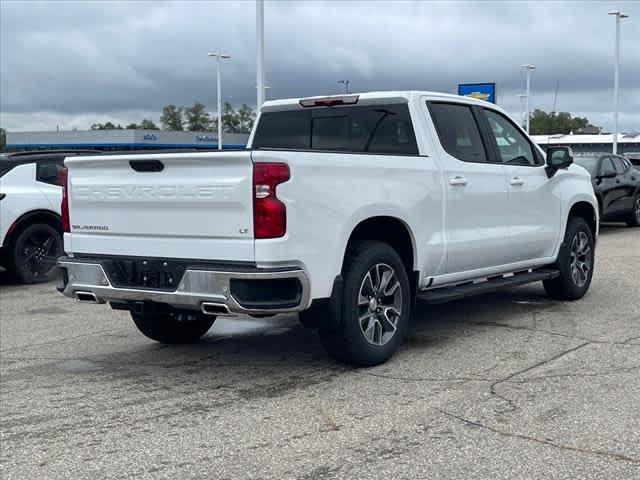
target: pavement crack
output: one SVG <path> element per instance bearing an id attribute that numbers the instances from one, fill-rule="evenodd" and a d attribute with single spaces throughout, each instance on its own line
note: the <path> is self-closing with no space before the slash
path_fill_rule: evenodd
<path id="1" fill-rule="evenodd" d="M 509 383 L 516 383 L 521 384 L 541 380 L 545 380 L 555 378 L 583 378 L 604 377 L 616 375 L 622 375 L 630 373 L 636 370 L 640 369 L 640 365 L 636 366 L 624 367 L 603 372 L 589 372 L 571 373 L 557 374 L 543 375 L 535 377 L 531 377 L 519 380 L 510 380 Z"/>
<path id="2" fill-rule="evenodd" d="M 369 376 L 392 380 L 410 382 L 486 382 L 491 382 L 493 379 L 478 377 L 411 377 L 399 375 L 385 374 L 369 372 L 353 372 L 359 375 Z"/>
<path id="3" fill-rule="evenodd" d="M 504 437 L 529 441 L 548 446 L 565 451 L 601 456 L 638 465 L 640 464 L 640 458 L 631 457 L 625 454 L 598 449 L 578 447 L 562 443 L 549 439 L 543 439 L 528 435 L 505 431 L 480 422 L 471 420 L 444 410 L 436 408 L 441 414 L 458 420 L 468 425 L 480 428 Z"/>
<path id="4" fill-rule="evenodd" d="M 496 397 L 504 401 L 508 406 L 505 412 L 511 412 L 516 411 L 517 407 L 514 401 L 507 397 L 498 393 L 497 391 L 497 387 L 502 384 L 510 381 L 514 378 L 528 372 L 555 361 L 588 345 L 589 345 L 593 342 L 588 341 L 563 351 L 553 356 L 510 374 L 504 378 L 496 380 L 490 385 L 489 390 L 492 396 Z"/>

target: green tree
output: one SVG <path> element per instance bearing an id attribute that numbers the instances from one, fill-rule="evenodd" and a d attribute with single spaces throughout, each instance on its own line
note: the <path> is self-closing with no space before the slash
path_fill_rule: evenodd
<path id="1" fill-rule="evenodd" d="M 6 131 L 4 128 L 0 128 L 0 150 L 4 150 L 6 147 Z"/>
<path id="2" fill-rule="evenodd" d="M 161 125 L 164 130 L 180 131 L 184 131 L 183 122 L 183 108 L 172 104 L 170 104 L 163 107 L 162 113 L 160 119 Z"/>
<path id="3" fill-rule="evenodd" d="M 573 117 L 569 112 L 550 113 L 537 109 L 531 114 L 530 121 L 530 133 L 539 135 L 562 134 L 576 133 L 582 129 L 588 127 L 594 127 L 585 117 Z"/>
<path id="4" fill-rule="evenodd" d="M 242 104 L 237 113 L 239 124 L 239 133 L 249 133 L 253 126 L 256 117 L 256 113 L 247 104 Z"/>
<path id="5" fill-rule="evenodd" d="M 127 129 L 131 129 L 135 130 L 137 129 L 150 130 L 159 130 L 159 128 L 152 120 L 148 119 L 143 119 L 140 123 L 140 124 L 135 123 L 131 123 L 126 126 L 125 128 Z"/>
<path id="6" fill-rule="evenodd" d="M 222 114 L 222 127 L 224 132 L 231 133 L 240 133 L 240 121 L 236 112 L 233 107 L 229 102 L 225 102 Z"/>
<path id="7" fill-rule="evenodd" d="M 115 124 L 109 121 L 103 124 L 101 123 L 95 123 L 91 125 L 91 130 L 113 130 L 118 129 L 120 130 L 124 128 L 119 124 Z"/>
<path id="8" fill-rule="evenodd" d="M 143 119 L 140 124 L 139 127 L 140 129 L 149 130 L 159 130 L 159 128 L 152 120 L 148 119 Z"/>
<path id="9" fill-rule="evenodd" d="M 199 102 L 195 102 L 192 107 L 185 107 L 184 112 L 188 131 L 211 131 L 213 124 L 210 114 L 205 110 L 206 106 Z"/>

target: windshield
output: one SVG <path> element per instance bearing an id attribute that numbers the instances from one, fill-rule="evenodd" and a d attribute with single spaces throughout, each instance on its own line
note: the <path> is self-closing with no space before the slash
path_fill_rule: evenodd
<path id="1" fill-rule="evenodd" d="M 598 161 L 599 157 L 593 156 L 586 157 L 586 156 L 581 157 L 576 155 L 573 162 L 583 167 L 593 174 L 597 166 Z"/>

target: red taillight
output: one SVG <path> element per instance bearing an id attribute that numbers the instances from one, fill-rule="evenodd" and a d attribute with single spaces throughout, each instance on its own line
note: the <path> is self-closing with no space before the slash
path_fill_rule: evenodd
<path id="1" fill-rule="evenodd" d="M 276 186 L 290 179 L 290 173 L 288 165 L 283 163 L 255 163 L 253 167 L 253 209 L 254 237 L 257 239 L 276 238 L 284 236 L 286 232 L 286 207 L 276 196 Z"/>
<path id="2" fill-rule="evenodd" d="M 69 216 L 68 195 L 68 173 L 67 168 L 62 168 L 59 173 L 59 180 L 62 187 L 61 214 L 61 220 L 62 228 L 63 232 L 68 233 L 70 232 L 70 220 Z"/>

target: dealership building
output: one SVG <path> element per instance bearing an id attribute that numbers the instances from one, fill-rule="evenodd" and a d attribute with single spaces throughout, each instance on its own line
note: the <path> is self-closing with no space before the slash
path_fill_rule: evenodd
<path id="1" fill-rule="evenodd" d="M 6 149 L 11 151 L 41 149 L 72 149 L 121 150 L 184 149 L 209 150 L 218 148 L 217 132 L 188 132 L 174 131 L 113 129 L 113 130 L 63 131 L 37 132 L 7 132 Z M 225 133 L 222 137 L 222 143 L 223 149 L 244 149 L 247 143 L 249 134 L 241 134 Z"/>
<path id="2" fill-rule="evenodd" d="M 532 137 L 535 142 L 543 148 L 550 146 L 570 146 L 575 153 L 594 152 L 611 153 L 613 146 L 613 134 L 597 134 L 593 135 L 585 134 L 559 134 L 557 135 L 533 135 Z M 640 152 L 640 133 L 618 134 L 618 153 L 620 154 Z"/>
<path id="3" fill-rule="evenodd" d="M 6 149 L 10 151 L 41 149 L 67 149 L 128 150 L 178 149 L 201 150 L 218 149 L 217 132 L 198 132 L 114 129 L 110 130 L 29 132 L 7 132 L 7 142 Z M 570 146 L 575 153 L 588 152 L 612 152 L 613 134 L 571 134 L 559 135 L 532 135 L 533 140 L 544 148 L 548 146 Z M 618 150 L 620 154 L 635 152 L 640 152 L 640 133 L 618 134 Z M 245 149 L 250 134 L 224 133 L 223 138 L 223 149 Z"/>

